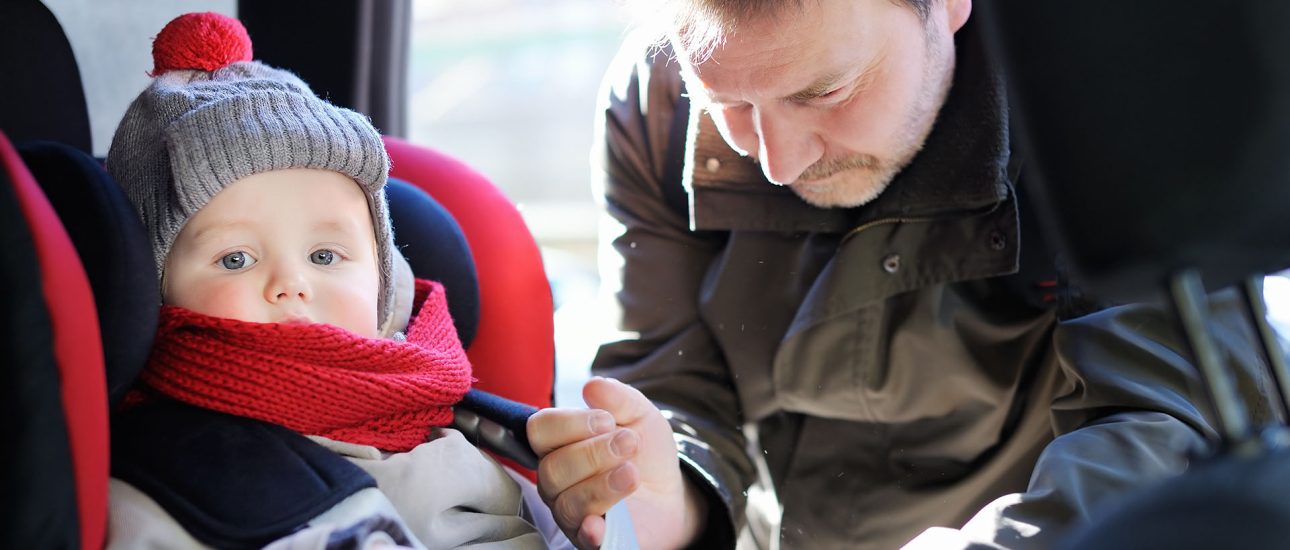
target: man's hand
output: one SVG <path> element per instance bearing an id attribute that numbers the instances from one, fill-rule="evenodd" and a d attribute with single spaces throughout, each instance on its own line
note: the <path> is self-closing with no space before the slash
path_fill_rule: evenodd
<path id="1" fill-rule="evenodd" d="M 612 379 L 594 378 L 583 387 L 583 396 L 590 409 L 545 409 L 533 415 L 527 425 L 529 440 L 540 459 L 538 470 L 538 490 L 565 534 L 582 549 L 598 548 L 605 534 L 604 512 L 626 496 L 641 548 L 669 548 L 683 546 L 701 529 L 706 512 L 703 501 L 683 479 L 670 426 L 659 410 L 636 389 Z"/>

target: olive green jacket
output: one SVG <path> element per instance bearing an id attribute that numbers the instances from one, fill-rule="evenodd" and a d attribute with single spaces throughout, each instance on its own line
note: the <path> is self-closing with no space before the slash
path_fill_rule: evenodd
<path id="1" fill-rule="evenodd" d="M 713 499 L 705 545 L 741 537 L 764 546 L 777 521 L 784 548 L 896 548 L 932 526 L 958 528 L 979 512 L 967 539 L 1009 547 L 1048 547 L 1064 528 L 1089 519 L 1116 494 L 1185 470 L 1189 455 L 1214 436 L 1198 383 L 1166 313 L 1149 306 L 1118 307 L 1059 323 L 1051 257 L 1012 178 L 1004 88 L 972 42 L 970 26 L 959 33 L 958 68 L 952 90 L 924 149 L 877 200 L 855 209 L 817 209 L 765 181 L 757 165 L 728 148 L 705 113 L 674 117 L 683 85 L 669 52 L 629 40 L 605 81 L 597 125 L 596 176 L 609 218 L 602 232 L 602 283 L 614 294 L 620 332 L 598 350 L 593 372 L 621 379 L 642 390 L 673 422 L 684 469 Z M 1252 346 L 1234 358 L 1247 367 L 1258 363 Z M 1222 333 L 1236 341 L 1253 337 L 1238 325 Z M 1264 382 L 1247 377 L 1243 390 L 1253 396 Z M 782 519 L 769 495 L 772 489 L 782 507 Z M 673 136 L 686 134 L 683 150 Z"/>

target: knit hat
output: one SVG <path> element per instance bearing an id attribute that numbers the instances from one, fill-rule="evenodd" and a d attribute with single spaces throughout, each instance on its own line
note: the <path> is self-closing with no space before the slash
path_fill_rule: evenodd
<path id="1" fill-rule="evenodd" d="M 329 170 L 351 177 L 366 194 L 373 224 L 381 282 L 378 311 L 380 326 L 386 326 L 393 312 L 394 286 L 392 273 L 393 237 L 384 188 L 390 164 L 380 135 L 365 116 L 321 100 L 296 75 L 251 60 L 251 44 L 244 27 L 235 19 L 215 13 L 190 13 L 170 21 L 154 40 L 154 81 L 129 107 L 115 134 L 106 161 L 107 168 L 136 207 L 150 236 L 158 273 L 162 274 L 171 247 L 186 222 L 224 188 L 249 175 L 281 169 L 302 168 Z"/>

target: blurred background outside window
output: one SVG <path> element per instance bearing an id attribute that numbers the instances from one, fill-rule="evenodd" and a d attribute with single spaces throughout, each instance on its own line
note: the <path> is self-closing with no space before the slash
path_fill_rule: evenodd
<path id="1" fill-rule="evenodd" d="M 600 81 L 628 26 L 625 11 L 616 0 L 413 0 L 409 84 L 409 140 L 452 154 L 490 178 L 517 205 L 541 247 L 556 302 L 557 404 L 581 404 L 579 391 L 594 350 L 591 304 L 596 292 L 595 245 L 598 211 L 591 193 L 589 159 L 594 111 Z"/>

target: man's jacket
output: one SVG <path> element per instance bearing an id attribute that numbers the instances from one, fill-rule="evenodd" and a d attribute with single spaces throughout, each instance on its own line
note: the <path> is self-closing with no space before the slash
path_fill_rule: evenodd
<path id="1" fill-rule="evenodd" d="M 620 332 L 601 347 L 592 369 L 637 386 L 670 417 L 688 478 L 708 492 L 712 503 L 705 543 L 730 544 L 740 531 L 764 545 L 779 512 L 766 496 L 772 488 L 783 510 L 778 530 L 785 548 L 896 548 L 932 526 L 959 528 L 976 516 L 958 537 L 1008 547 L 1048 547 L 1065 528 L 1093 517 L 1118 494 L 1180 472 L 1214 434 L 1197 374 L 1166 309 L 1126 305 L 1089 314 L 1060 306 L 1070 298 L 1065 284 L 1057 284 L 1053 256 L 1014 176 L 1025 168 L 1010 155 L 1005 87 L 983 58 L 970 25 L 958 33 L 958 63 L 952 91 L 923 150 L 875 202 L 852 209 L 817 209 L 764 179 L 758 167 L 726 146 L 707 115 L 680 100 L 683 84 L 668 50 L 628 41 L 602 89 L 593 169 L 610 219 L 602 233 L 602 282 L 614 294 Z M 1216 315 L 1238 320 L 1218 327 L 1220 340 L 1252 342 L 1232 303 L 1219 301 Z M 1260 373 L 1257 347 L 1241 344 L 1228 361 L 1249 372 Z M 1270 386 L 1252 374 L 1239 386 L 1252 402 Z"/>

